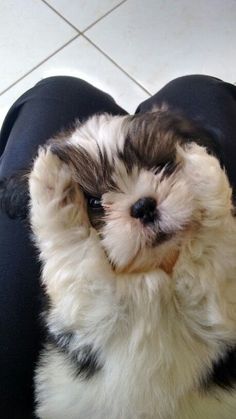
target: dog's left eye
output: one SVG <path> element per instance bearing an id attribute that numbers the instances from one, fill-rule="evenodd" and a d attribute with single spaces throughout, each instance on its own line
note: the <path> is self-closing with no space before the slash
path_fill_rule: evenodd
<path id="1" fill-rule="evenodd" d="M 96 197 L 88 196 L 87 199 L 88 206 L 93 209 L 100 209 L 102 208 L 102 204 L 101 199 L 100 199 Z"/>

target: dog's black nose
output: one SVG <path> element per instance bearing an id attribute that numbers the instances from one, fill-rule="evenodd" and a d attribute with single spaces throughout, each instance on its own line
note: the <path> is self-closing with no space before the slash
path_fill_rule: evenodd
<path id="1" fill-rule="evenodd" d="M 130 215 L 134 218 L 139 218 L 142 223 L 144 224 L 153 223 L 157 217 L 158 216 L 157 203 L 155 199 L 151 197 L 143 197 L 145 198 L 141 198 L 133 204 L 130 210 Z"/>

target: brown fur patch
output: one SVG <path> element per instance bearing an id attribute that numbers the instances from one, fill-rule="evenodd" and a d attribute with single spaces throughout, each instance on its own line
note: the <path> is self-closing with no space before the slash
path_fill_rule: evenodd
<path id="1" fill-rule="evenodd" d="M 115 186 L 112 180 L 113 167 L 110 164 L 105 151 L 101 152 L 98 148 L 98 153 L 99 157 L 97 159 L 92 157 L 84 148 L 72 145 L 67 143 L 66 145 L 61 143 L 53 142 L 51 146 L 51 151 L 59 157 L 62 161 L 71 166 L 73 174 L 74 180 L 78 182 L 84 192 L 88 195 L 96 197 L 102 197 L 100 196 Z"/>
<path id="2" fill-rule="evenodd" d="M 179 249 L 174 249 L 176 250 L 172 250 L 169 254 L 168 253 L 162 262 L 160 266 L 160 270 L 161 269 L 167 273 L 167 274 L 171 274 L 177 261 L 179 257 L 179 253 L 180 253 Z"/>
<path id="3" fill-rule="evenodd" d="M 120 154 L 120 158 L 124 161 L 129 172 L 134 165 L 144 168 L 149 169 L 166 167 L 168 173 L 172 174 L 176 167 L 176 146 L 178 143 L 182 145 L 194 142 L 207 148 L 208 152 L 217 156 L 219 154 L 217 145 L 212 138 L 211 134 L 204 128 L 203 128 L 195 121 L 187 119 L 181 114 L 177 112 L 168 110 L 167 108 L 162 108 L 153 112 L 127 117 L 125 121 L 124 128 L 126 131 L 126 139 L 124 149 Z"/>

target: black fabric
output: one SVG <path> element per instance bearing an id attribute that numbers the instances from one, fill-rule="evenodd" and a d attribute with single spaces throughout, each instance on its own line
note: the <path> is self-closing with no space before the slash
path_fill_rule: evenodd
<path id="1" fill-rule="evenodd" d="M 199 122 L 199 125 L 207 129 L 212 136 L 213 141 L 217 143 L 218 147 L 221 151 L 221 159 L 226 169 L 232 187 L 236 190 L 236 171 L 235 167 L 236 149 L 236 86 L 213 77 L 202 75 L 191 75 L 178 78 L 169 83 L 153 96 L 142 103 L 138 108 L 136 112 L 146 112 L 155 106 L 159 106 L 165 103 L 169 108 L 179 110 L 186 116 Z"/>
<path id="2" fill-rule="evenodd" d="M 125 114 L 126 112 L 116 104 L 114 100 L 108 94 L 104 93 L 82 80 L 76 78 L 59 76 L 45 79 L 40 82 L 17 100 L 8 113 L 2 127 L 0 138 L 0 177 L 8 176 L 18 169 L 26 167 L 32 160 L 40 144 L 44 144 L 47 139 L 54 135 L 63 128 L 69 128 L 76 118 L 82 121 L 95 113 L 108 112 L 115 115 L 120 114 Z"/>
<path id="3" fill-rule="evenodd" d="M 10 220 L 4 213 L 0 211 L 0 368 L 0 417 L 6 419 L 16 419 L 33 418 L 33 371 L 37 358 L 41 340 L 39 323 L 40 301 L 41 292 L 39 283 L 40 267 L 37 261 L 37 255 L 30 238 L 30 230 L 26 221 Z M 9 112 L 2 127 L 0 138 L 0 179 L 13 174 L 20 169 L 28 169 L 39 146 L 63 128 L 69 127 L 75 119 L 85 120 L 94 113 L 108 112 L 114 115 L 126 113 L 111 97 L 83 81 L 72 77 L 61 76 L 45 79 L 18 99 Z M 232 185 L 236 186 L 235 162 L 236 152 L 236 88 L 217 79 L 206 76 L 187 76 L 172 81 L 151 98 L 139 105 L 137 112 L 147 112 L 157 105 L 166 103 L 172 108 L 178 109 L 193 119 L 197 119 L 212 131 L 213 138 L 221 146 L 223 159 Z"/>
<path id="4" fill-rule="evenodd" d="M 40 269 L 36 252 L 30 238 L 30 230 L 26 221 L 16 220 L 10 220 L 4 213 L 0 211 L 0 376 L 0 418 L 5 419 L 25 419 L 33 417 L 32 409 L 33 401 L 33 371 L 40 347 L 41 335 L 39 316 L 40 309 L 41 293 L 39 282 Z M 69 127 L 77 117 L 82 121 L 95 113 L 108 112 L 115 115 L 127 113 L 109 96 L 80 79 L 69 77 L 52 77 L 42 81 L 18 99 L 9 111 L 2 128 L 0 138 L 1 157 L 0 162 L 0 179 L 13 174 L 20 169 L 26 169 L 30 165 L 39 145 L 44 144 L 46 140 L 62 129 Z"/>

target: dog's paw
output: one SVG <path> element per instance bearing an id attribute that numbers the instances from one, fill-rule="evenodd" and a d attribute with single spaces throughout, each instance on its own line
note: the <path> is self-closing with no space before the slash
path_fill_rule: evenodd
<path id="1" fill-rule="evenodd" d="M 43 148 L 39 150 L 39 154 L 34 163 L 33 169 L 30 176 L 30 194 L 32 199 L 38 202 L 42 201 L 44 202 L 48 201 L 49 202 L 55 199 L 59 199 L 63 200 L 65 193 L 72 183 L 72 178 L 71 173 L 69 167 L 64 164 L 59 158 L 50 151 L 50 148 Z"/>
<path id="2" fill-rule="evenodd" d="M 41 148 L 37 157 L 34 163 L 33 169 L 29 178 L 29 184 L 31 203 L 31 209 L 40 212 L 42 217 L 44 211 L 51 209 L 51 211 L 58 215 L 60 214 L 63 219 L 65 224 L 72 223 L 89 224 L 88 220 L 85 200 L 82 192 L 78 184 L 74 181 L 72 172 L 70 166 L 61 161 L 56 155 L 51 152 L 50 147 L 45 148 Z"/>

